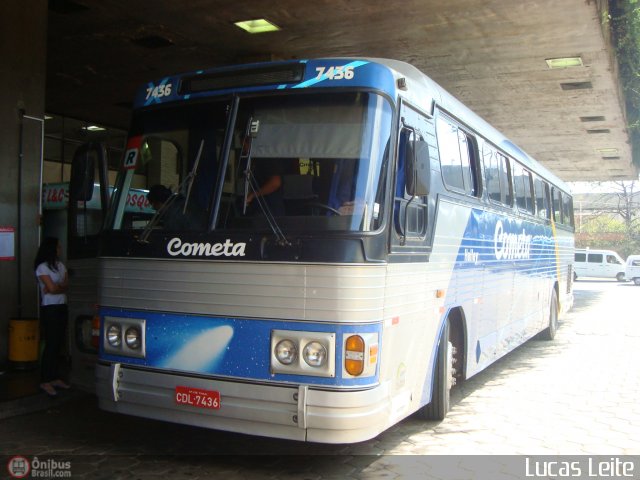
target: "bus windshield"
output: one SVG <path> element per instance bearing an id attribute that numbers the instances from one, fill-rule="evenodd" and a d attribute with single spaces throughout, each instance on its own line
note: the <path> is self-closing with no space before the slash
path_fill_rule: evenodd
<path id="1" fill-rule="evenodd" d="M 226 130 L 232 108 L 230 101 L 184 105 L 142 112 L 135 117 L 108 222 L 116 230 L 149 228 L 179 231 L 262 231 L 276 228 L 291 231 L 374 231 L 381 226 L 384 201 L 384 180 L 389 151 L 392 120 L 392 107 L 383 97 L 372 93 L 352 92 L 327 95 L 297 94 L 243 98 L 238 102 L 230 132 Z M 145 198 L 133 198 L 140 189 L 148 193 Z M 227 138 L 228 154 L 222 150 Z"/>

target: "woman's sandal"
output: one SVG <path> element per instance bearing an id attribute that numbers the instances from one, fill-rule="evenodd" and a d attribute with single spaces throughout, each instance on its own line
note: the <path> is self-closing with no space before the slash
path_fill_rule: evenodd
<path id="1" fill-rule="evenodd" d="M 70 388 L 70 385 L 61 380 L 55 380 L 49 383 L 54 387 L 57 388 L 65 389 L 66 390 Z"/>
<path id="2" fill-rule="evenodd" d="M 51 398 L 57 397 L 57 393 L 51 383 L 42 383 L 41 385 L 40 383 L 40 388 Z"/>

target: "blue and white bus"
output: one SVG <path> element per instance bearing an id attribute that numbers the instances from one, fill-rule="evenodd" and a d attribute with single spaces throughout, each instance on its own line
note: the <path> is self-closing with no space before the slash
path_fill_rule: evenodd
<path id="1" fill-rule="evenodd" d="M 244 65 L 170 76 L 144 86 L 138 93 L 127 147 L 102 234 L 99 264 L 100 351 L 96 374 L 100 407 L 110 411 L 221 430 L 313 442 L 344 443 L 370 439 L 415 411 L 430 419 L 442 419 L 447 414 L 451 387 L 474 375 L 535 335 L 553 339 L 560 315 L 572 306 L 573 217 L 572 200 L 566 185 L 417 69 L 394 60 L 333 58 Z M 127 210 L 127 198 L 132 188 L 148 189 L 159 184 L 174 191 L 155 214 Z M 178 227 L 167 219 L 178 215 L 190 217 Z"/>

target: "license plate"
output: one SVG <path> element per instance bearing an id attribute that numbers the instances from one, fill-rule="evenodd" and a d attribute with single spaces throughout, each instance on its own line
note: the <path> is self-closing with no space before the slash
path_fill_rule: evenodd
<path id="1" fill-rule="evenodd" d="M 220 399 L 220 393 L 217 391 L 206 390 L 192 387 L 180 386 L 175 386 L 175 400 L 178 405 L 187 405 L 200 408 L 216 409 L 220 409 L 221 404 Z"/>

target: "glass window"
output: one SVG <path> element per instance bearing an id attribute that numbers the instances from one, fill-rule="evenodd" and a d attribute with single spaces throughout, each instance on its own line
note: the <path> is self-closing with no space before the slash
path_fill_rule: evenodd
<path id="1" fill-rule="evenodd" d="M 552 190 L 553 214 L 553 218 L 556 223 L 562 223 L 562 194 L 555 186 Z"/>
<path id="2" fill-rule="evenodd" d="M 491 201 L 509 206 L 512 204 L 512 188 L 510 178 L 510 166 L 507 158 L 485 143 L 483 150 L 484 162 L 486 170 L 486 186 L 489 198 Z"/>
<path id="3" fill-rule="evenodd" d="M 619 265 L 622 263 L 613 255 L 606 255 L 606 262 L 609 264 L 615 264 Z"/>
<path id="4" fill-rule="evenodd" d="M 603 261 L 603 254 L 598 254 L 590 253 L 592 254 L 588 254 L 588 263 L 602 263 Z"/>
<path id="5" fill-rule="evenodd" d="M 266 229 L 294 230 L 374 230 L 382 223 L 392 112 L 389 104 L 382 96 L 366 93 L 346 93 L 330 95 L 291 95 L 240 99 L 233 132 L 226 132 L 230 105 L 227 101 L 150 110 L 135 117 L 116 191 L 117 199 L 109 217 L 114 229 L 142 229 L 161 205 L 146 201 L 148 191 L 160 185 L 168 188 L 175 207 L 162 214 L 156 228 L 175 230 L 208 230 L 212 215 L 217 217 L 216 229 L 225 230 L 262 231 Z M 176 217 L 187 215 L 194 218 L 175 227 L 167 226 L 174 213 Z M 222 149 L 225 137 L 231 138 L 227 157 Z M 222 185 L 222 193 L 216 194 L 217 184 Z M 225 168 L 221 169 L 224 158 L 228 158 Z"/>
<path id="6" fill-rule="evenodd" d="M 378 228 L 382 221 L 385 190 L 384 180 L 389 151 L 392 112 L 389 104 L 382 96 L 366 93 L 335 93 L 330 96 L 307 94 L 240 99 L 233 132 L 226 131 L 230 104 L 226 102 L 171 107 L 143 112 L 135 120 L 127 151 L 134 154 L 133 165 L 124 165 L 118 184 L 118 205 L 111 215 L 115 229 L 142 228 L 156 209 L 153 204 L 144 202 L 133 217 L 125 206 L 124 196 L 148 192 L 153 185 L 169 186 L 179 208 L 174 209 L 177 216 L 191 213 L 195 218 L 177 229 L 206 230 L 212 217 L 217 217 L 215 228 L 221 230 L 263 231 L 268 230 L 353 230 L 368 231 Z M 226 169 L 221 168 L 225 156 L 222 148 L 225 137 L 232 137 Z M 160 228 L 168 229 L 165 220 L 158 223 Z M 215 192 L 218 184 L 222 185 L 222 192 Z"/>
<path id="7" fill-rule="evenodd" d="M 545 219 L 549 218 L 548 192 L 549 188 L 548 185 L 539 178 L 535 177 L 534 184 L 536 203 L 536 211 L 539 218 Z"/>
<path id="8" fill-rule="evenodd" d="M 486 183 L 487 195 L 491 201 L 501 203 L 501 194 L 500 175 L 499 160 L 497 154 L 486 142 L 483 146 L 483 158 L 485 167 Z"/>
<path id="9" fill-rule="evenodd" d="M 584 253 L 575 253 L 575 261 L 578 262 L 586 262 L 586 254 Z"/>
<path id="10" fill-rule="evenodd" d="M 511 164 L 510 160 L 506 157 L 500 154 L 498 154 L 499 159 L 500 177 L 501 188 L 503 203 L 509 206 L 513 205 L 513 192 L 511 180 L 512 175 L 511 168 Z"/>
<path id="11" fill-rule="evenodd" d="M 475 143 L 472 137 L 447 119 L 442 117 L 437 118 L 436 126 L 440 156 L 441 170 L 445 185 L 452 189 L 476 196 L 479 192 L 477 181 L 477 159 Z"/>
<path id="12" fill-rule="evenodd" d="M 458 143 L 458 128 L 450 123 L 441 118 L 437 119 L 437 133 L 440 157 L 441 169 L 445 185 L 456 190 L 464 191 L 464 185 L 462 165 L 462 161 L 460 157 L 460 147 Z"/>
<path id="13" fill-rule="evenodd" d="M 564 192 L 562 198 L 563 222 L 565 224 L 569 226 L 574 226 L 573 214 L 573 210 L 572 197 Z"/>
<path id="14" fill-rule="evenodd" d="M 124 157 L 113 195 L 114 200 L 109 213 L 108 222 L 115 229 L 141 229 L 147 227 L 156 212 L 161 211 L 154 221 L 153 228 L 171 231 L 201 231 L 207 229 L 210 212 L 221 156 L 221 151 L 227 120 L 228 102 L 213 103 L 157 109 L 139 113 L 134 118 Z"/>
<path id="15" fill-rule="evenodd" d="M 531 173 L 520 165 L 515 162 L 513 167 L 514 177 L 514 181 L 516 197 L 516 203 L 519 210 L 533 214 L 534 212 L 532 191 L 531 188 Z"/>
<path id="16" fill-rule="evenodd" d="M 364 93 L 334 93 L 330 95 L 292 95 L 246 99 L 241 101 L 234 130 L 234 141 L 225 178 L 225 189 L 216 228 L 227 230 L 251 230 L 271 228 L 271 217 L 275 218 L 275 224 L 285 232 L 291 230 L 332 230 L 373 231 L 382 224 L 385 190 L 385 174 L 388 160 L 392 113 L 389 103 L 379 95 Z M 272 180 L 278 176 L 282 186 L 273 189 Z"/>

